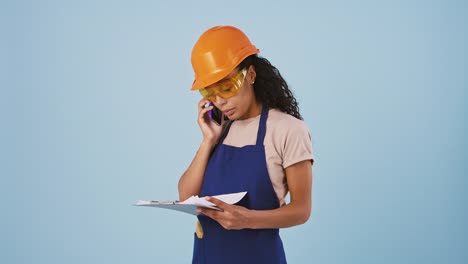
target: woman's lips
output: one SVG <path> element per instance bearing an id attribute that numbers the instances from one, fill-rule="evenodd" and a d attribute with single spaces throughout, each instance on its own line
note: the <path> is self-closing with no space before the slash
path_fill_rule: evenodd
<path id="1" fill-rule="evenodd" d="M 234 110 L 233 108 L 231 109 L 230 109 L 223 111 L 226 116 L 229 116 L 233 114 Z"/>

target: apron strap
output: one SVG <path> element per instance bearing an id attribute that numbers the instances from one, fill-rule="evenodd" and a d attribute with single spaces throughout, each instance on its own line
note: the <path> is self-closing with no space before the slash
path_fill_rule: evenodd
<path id="1" fill-rule="evenodd" d="M 264 104 L 262 110 L 259 124 L 259 128 L 257 134 L 256 146 L 263 146 L 264 139 L 266 131 L 266 121 L 268 117 L 269 108 L 268 106 Z"/>
<path id="2" fill-rule="evenodd" d="M 224 128 L 220 138 L 218 142 L 218 144 L 222 144 L 229 131 L 231 126 L 234 121 L 230 120 L 229 120 L 225 128 Z"/>

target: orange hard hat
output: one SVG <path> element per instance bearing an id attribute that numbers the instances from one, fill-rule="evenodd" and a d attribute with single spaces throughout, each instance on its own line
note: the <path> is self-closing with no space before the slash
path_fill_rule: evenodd
<path id="1" fill-rule="evenodd" d="M 253 45 L 245 34 L 238 28 L 231 26 L 216 26 L 209 29 L 203 33 L 193 47 L 191 57 L 191 62 L 195 75 L 191 90 L 197 90 L 208 86 L 224 78 L 242 62 L 246 58 L 251 55 L 259 53 L 259 50 Z"/>

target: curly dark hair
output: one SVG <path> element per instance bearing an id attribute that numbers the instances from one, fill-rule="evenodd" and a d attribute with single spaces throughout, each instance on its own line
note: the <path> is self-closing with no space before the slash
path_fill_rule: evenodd
<path id="1" fill-rule="evenodd" d="M 256 76 L 254 87 L 254 91 L 256 98 L 256 100 L 272 108 L 275 108 L 283 112 L 291 115 L 303 121 L 303 119 L 299 111 L 298 103 L 288 85 L 277 68 L 270 63 L 267 59 L 256 55 L 251 55 L 241 62 L 238 67 L 240 69 L 247 68 L 251 65 L 255 66 Z"/>

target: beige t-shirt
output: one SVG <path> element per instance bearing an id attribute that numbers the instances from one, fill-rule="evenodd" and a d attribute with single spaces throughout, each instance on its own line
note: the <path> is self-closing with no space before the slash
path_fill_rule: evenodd
<path id="1" fill-rule="evenodd" d="M 266 132 L 264 141 L 267 169 L 274 189 L 279 200 L 281 206 L 285 204 L 285 198 L 289 190 L 288 188 L 284 169 L 296 163 L 306 160 L 314 161 L 311 138 L 308 128 L 304 122 L 288 114 L 282 112 L 276 109 L 270 109 L 266 125 Z M 247 145 L 255 145 L 260 117 L 260 115 L 255 117 L 243 120 L 237 120 L 232 124 L 228 134 L 223 143 L 230 146 L 241 147 Z"/>

